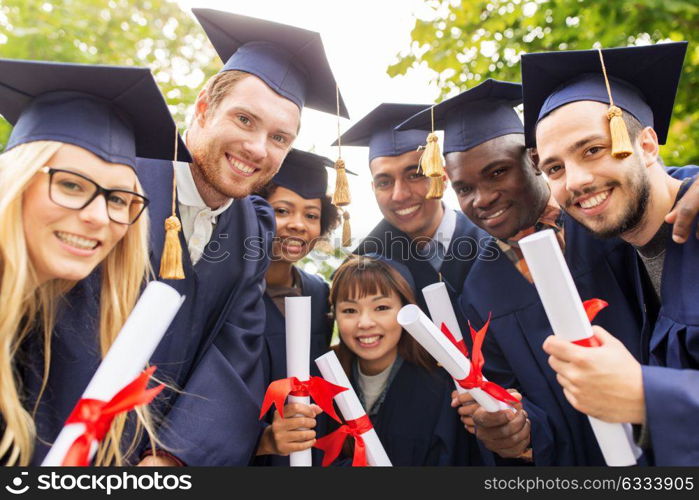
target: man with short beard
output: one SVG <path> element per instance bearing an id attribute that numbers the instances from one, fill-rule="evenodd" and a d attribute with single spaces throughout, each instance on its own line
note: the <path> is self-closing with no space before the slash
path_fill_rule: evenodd
<path id="1" fill-rule="evenodd" d="M 420 172 L 418 166 L 428 132 L 425 127 L 419 129 L 396 131 L 394 127 L 413 114 L 428 107 L 423 105 L 385 103 L 380 105 L 345 132 L 341 139 L 345 146 L 369 146 L 369 166 L 372 176 L 372 186 L 377 203 L 384 218 L 358 246 L 354 253 L 362 254 L 377 253 L 402 263 L 410 270 L 419 292 L 425 286 L 441 281 L 445 283 L 454 304 L 478 248 L 476 229 L 459 211 L 447 208 L 440 199 L 426 199 L 431 180 Z M 422 293 L 418 293 L 418 305 L 427 313 L 427 309 Z"/>
<path id="2" fill-rule="evenodd" d="M 193 10 L 224 63 L 224 68 L 207 82 L 194 103 L 194 116 L 184 137 L 194 159 L 193 163 L 173 162 L 178 198 L 172 205 L 173 163 L 143 160 L 139 164 L 139 177 L 150 198 L 152 265 L 157 271 L 165 238 L 163 223 L 175 206 L 182 225 L 181 238 L 185 279 L 167 281 L 187 298 L 151 361 L 159 367 L 159 377 L 175 387 L 157 407 L 165 416 L 160 424 L 157 456 L 147 455 L 141 465 L 247 465 L 254 454 L 261 429 L 258 418 L 264 388 L 260 361 L 265 317 L 262 297 L 274 222 L 272 210 L 263 199 L 247 196 L 273 178 L 297 136 L 303 106 L 336 113 L 336 86 L 318 33 L 257 19 L 206 9 Z M 346 116 L 345 105 L 340 101 L 341 113 Z"/>
<path id="3" fill-rule="evenodd" d="M 608 422 L 630 422 L 638 425 L 638 441 L 658 465 L 699 465 L 699 440 L 696 433 L 695 417 L 699 408 L 699 242 L 692 238 L 683 246 L 673 241 L 667 216 L 689 189 L 691 179 L 677 180 L 664 171 L 658 157 L 659 144 L 665 143 L 687 43 L 679 42 L 640 47 L 525 55 L 522 61 L 525 104 L 525 123 L 528 140 L 536 142 L 540 167 L 549 178 L 554 196 L 569 214 L 600 238 L 619 237 L 634 246 L 636 254 L 628 266 L 639 263 L 643 304 L 653 331 L 644 341 L 641 362 L 631 355 L 626 347 L 604 328 L 592 327 L 601 346 L 587 349 L 550 336 L 543 345 L 569 402 L 580 411 Z M 609 131 L 619 124 L 609 122 L 619 112 L 610 107 L 611 100 L 621 111 L 630 142 L 621 141 L 623 133 Z M 663 78 L 650 78 L 651 73 Z"/>
<path id="4" fill-rule="evenodd" d="M 470 220 L 490 235 L 485 248 L 498 255 L 495 259 L 477 259 L 465 280 L 459 303 L 463 313 L 476 328 L 493 315 L 484 345 L 486 375 L 505 387 L 517 388 L 524 396 L 523 411 L 487 413 L 468 395 L 454 395 L 454 401 L 465 425 L 492 451 L 504 458 L 518 459 L 520 463 L 533 460 L 537 465 L 603 465 L 604 461 L 587 418 L 568 403 L 540 347 L 551 328 L 518 245 L 520 239 L 539 230 L 553 229 L 564 252 L 577 286 L 584 298 L 602 297 L 611 302 L 610 309 L 599 314 L 597 321 L 614 331 L 638 356 L 642 318 L 633 291 L 634 275 L 627 264 L 635 251 L 621 240 L 603 242 L 590 236 L 575 220 L 563 213 L 551 195 L 547 182 L 533 163 L 525 146 L 523 125 L 513 107 L 522 101 L 520 84 L 489 80 L 435 106 L 431 113 L 423 112 L 409 119 L 398 128 L 425 126 L 434 118 L 435 128 L 444 129 L 446 170 L 461 207 Z"/>

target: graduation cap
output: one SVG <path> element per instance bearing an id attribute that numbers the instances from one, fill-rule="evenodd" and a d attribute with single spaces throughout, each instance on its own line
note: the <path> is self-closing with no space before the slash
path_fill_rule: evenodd
<path id="1" fill-rule="evenodd" d="M 327 194 L 328 186 L 328 178 L 327 169 L 335 169 L 335 163 L 327 157 L 293 148 L 286 157 L 278 173 L 273 177 L 272 182 L 277 185 L 290 189 L 306 199 L 322 198 Z M 350 171 L 346 171 L 353 175 L 357 175 Z"/>
<path id="2" fill-rule="evenodd" d="M 14 126 L 6 147 L 6 151 L 25 143 L 42 140 L 52 140 L 72 144 L 87 149 L 107 162 L 123 164 L 135 168 L 136 156 L 170 160 L 175 159 L 175 138 L 177 133 L 177 160 L 190 162 L 191 158 L 177 131 L 164 99 L 149 69 L 134 67 L 104 66 L 21 60 L 0 59 L 0 114 Z"/>
<path id="3" fill-rule="evenodd" d="M 224 63 L 223 71 L 237 70 L 253 74 L 261 79 L 278 94 L 292 101 L 300 108 L 307 107 L 335 114 L 336 102 L 336 82 L 329 65 L 319 33 L 275 22 L 209 9 L 196 8 L 192 10 Z M 348 119 L 346 107 L 340 96 L 340 114 Z"/>
<path id="4" fill-rule="evenodd" d="M 382 103 L 370 112 L 344 133 L 341 137 L 342 144 L 348 146 L 369 146 L 369 162 L 377 157 L 390 156 L 398 156 L 407 152 L 417 150 L 425 141 L 429 128 L 429 123 L 421 129 L 395 131 L 395 126 L 407 118 L 422 110 L 429 109 L 429 105 L 393 103 Z M 338 145 L 338 140 L 333 145 Z"/>
<path id="5" fill-rule="evenodd" d="M 434 106 L 432 111 L 428 109 L 419 112 L 398 125 L 397 129 L 428 128 L 433 118 L 435 128 L 444 130 L 444 154 L 466 151 L 487 141 L 504 135 L 525 133 L 522 122 L 513 108 L 522 102 L 522 88 L 520 84 L 488 79 L 482 83 Z"/>
<path id="6" fill-rule="evenodd" d="M 688 42 L 676 42 L 645 46 L 616 48 L 597 50 L 569 51 L 526 54 L 522 56 L 522 71 L 526 141 L 528 146 L 535 146 L 536 124 L 554 110 L 566 104 L 579 101 L 594 101 L 611 105 L 608 113 L 612 138 L 612 154 L 616 157 L 628 156 L 633 151 L 621 115 L 621 110 L 628 112 L 644 126 L 654 127 L 661 145 L 666 142 L 675 97 Z"/>

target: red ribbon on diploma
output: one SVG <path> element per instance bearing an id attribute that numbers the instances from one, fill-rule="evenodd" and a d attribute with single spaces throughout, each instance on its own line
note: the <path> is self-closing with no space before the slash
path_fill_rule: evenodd
<path id="1" fill-rule="evenodd" d="M 595 298 L 582 302 L 589 321 L 591 322 L 601 310 L 608 306 L 607 302 L 600 299 Z M 587 338 L 573 341 L 574 344 L 586 347 L 597 347 L 602 345 L 597 338 L 593 335 Z"/>
<path id="2" fill-rule="evenodd" d="M 80 399 L 66 421 L 66 424 L 81 423 L 85 425 L 85 430 L 73 443 L 69 449 L 62 463 L 63 466 L 88 466 L 90 449 L 94 441 L 101 441 L 108 431 L 113 420 L 118 414 L 129 411 L 138 406 L 150 403 L 164 388 L 163 384 L 150 389 L 146 389 L 148 381 L 156 369 L 154 365 L 143 371 L 143 372 L 114 396 L 111 400 L 107 401 L 92 399 Z"/>
<path id="3" fill-rule="evenodd" d="M 470 389 L 479 388 L 496 399 L 503 402 L 512 404 L 519 402 L 509 392 L 497 384 L 483 379 L 482 368 L 485 361 L 482 352 L 482 344 L 490 322 L 491 316 L 489 315 L 487 322 L 479 331 L 475 331 L 469 321 L 469 325 L 473 346 L 472 355 L 470 359 L 471 363 L 471 369 L 467 377 L 456 381 L 460 386 L 466 389 Z M 468 351 L 463 340 L 457 341 L 446 325 L 442 322 L 441 329 L 447 338 L 468 358 Z"/>
<path id="4" fill-rule="evenodd" d="M 330 434 L 317 439 L 315 447 L 324 451 L 324 457 L 322 462 L 322 466 L 328 466 L 339 456 L 343 445 L 348 436 L 352 436 L 355 441 L 355 445 L 352 466 L 357 467 L 363 467 L 368 465 L 366 455 L 366 445 L 361 435 L 374 427 L 366 414 L 354 420 L 347 420 L 345 424 Z"/>
<path id="5" fill-rule="evenodd" d="M 325 412 L 334 419 L 341 423 L 339 416 L 336 413 L 333 406 L 333 399 L 335 395 L 347 390 L 347 388 L 335 385 L 319 377 L 312 377 L 307 381 L 300 381 L 295 376 L 274 381 L 270 384 L 265 394 L 259 418 L 261 419 L 267 412 L 273 403 L 283 419 L 283 409 L 285 401 L 288 395 L 297 396 L 310 396 L 321 408 Z"/>
<path id="6" fill-rule="evenodd" d="M 456 346 L 459 350 L 464 356 L 468 357 L 468 352 L 467 348 L 463 339 L 457 341 L 453 334 L 450 331 L 446 324 L 442 322 L 441 327 L 442 332 L 454 346 Z"/>

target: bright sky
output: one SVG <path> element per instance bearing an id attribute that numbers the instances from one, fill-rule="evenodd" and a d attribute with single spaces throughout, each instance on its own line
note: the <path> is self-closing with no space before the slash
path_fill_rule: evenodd
<path id="1" fill-rule="evenodd" d="M 342 133 L 382 102 L 433 103 L 439 93 L 437 87 L 429 84 L 430 70 L 423 68 L 411 70 L 407 76 L 390 79 L 385 70 L 395 59 L 396 54 L 410 46 L 410 34 L 416 14 L 425 13 L 424 0 L 356 0 L 349 2 L 328 0 L 177 0 L 183 8 L 204 7 L 222 10 L 297 26 L 319 32 L 323 40 L 328 58 L 350 114 L 350 120 L 342 119 L 340 125 Z M 349 176 L 353 199 L 350 207 L 353 235 L 357 239 L 367 234 L 382 217 L 371 191 L 367 148 L 347 147 L 342 151 L 347 167 L 360 175 Z M 337 119 L 331 115 L 307 109 L 303 112 L 301 133 L 295 144 L 298 148 L 313 151 L 336 160 L 337 148 L 328 146 L 336 139 Z M 458 208 L 454 192 L 450 188 L 444 198 L 447 205 Z"/>

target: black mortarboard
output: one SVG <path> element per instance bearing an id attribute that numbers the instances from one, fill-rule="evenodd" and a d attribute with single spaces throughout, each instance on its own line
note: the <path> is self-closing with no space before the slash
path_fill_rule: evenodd
<path id="1" fill-rule="evenodd" d="M 661 145 L 666 141 L 681 70 L 687 46 L 686 41 L 653 45 L 603 49 L 602 54 L 614 104 L 632 115 L 644 125 L 654 127 Z M 538 121 L 557 108 L 568 103 L 587 100 L 610 104 L 598 50 L 584 50 L 526 54 L 522 56 L 522 72 L 526 139 L 528 146 L 535 146 L 535 132 Z"/>
<path id="2" fill-rule="evenodd" d="M 306 199 L 322 198 L 327 194 L 328 186 L 328 180 L 327 169 L 334 169 L 334 162 L 326 157 L 294 148 L 287 155 L 280 169 L 271 181 L 278 185 L 290 189 Z M 346 172 L 355 175 L 351 170 Z"/>
<path id="3" fill-rule="evenodd" d="M 520 84 L 488 79 L 482 83 L 434 106 L 433 111 L 429 108 L 422 111 L 409 118 L 398 126 L 398 130 L 420 127 L 430 128 L 432 120 L 432 112 L 434 117 L 434 128 L 444 130 L 444 154 L 465 151 L 494 138 L 509 134 L 524 133 L 521 120 L 513 108 L 522 102 L 522 88 Z"/>
<path id="4" fill-rule="evenodd" d="M 341 145 L 352 146 L 369 146 L 369 162 L 377 157 L 401 155 L 409 151 L 414 151 L 424 144 L 429 130 L 429 123 L 426 129 L 396 131 L 395 126 L 410 116 L 430 106 L 429 105 L 390 103 L 383 103 L 375 108 L 344 133 L 341 137 Z M 332 146 L 338 146 L 336 141 Z"/>
<path id="5" fill-rule="evenodd" d="M 149 68 L 88 65 L 34 61 L 0 59 L 0 114 L 14 126 L 7 145 L 6 150 L 24 143 L 42 140 L 54 140 L 83 147 L 108 162 L 123 164 L 135 167 L 136 157 L 174 160 L 176 126 Z M 178 160 L 188 162 L 193 161 L 179 136 Z"/>
<path id="6" fill-rule="evenodd" d="M 196 8 L 192 10 L 224 63 L 223 71 L 237 70 L 253 74 L 260 78 L 277 93 L 293 102 L 301 109 L 305 106 L 324 112 L 336 114 L 336 82 L 328 62 L 319 33 L 279 23 L 210 9 Z M 340 95 L 340 115 L 348 119 L 348 112 Z"/>

